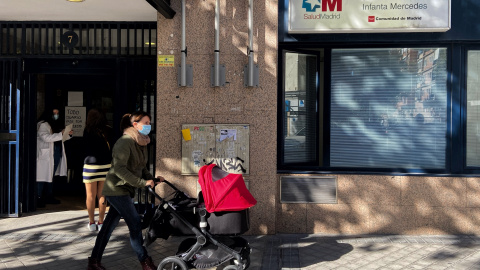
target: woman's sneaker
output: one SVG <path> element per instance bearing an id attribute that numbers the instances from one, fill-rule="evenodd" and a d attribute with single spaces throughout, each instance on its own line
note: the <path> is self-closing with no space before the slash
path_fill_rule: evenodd
<path id="1" fill-rule="evenodd" d="M 97 223 L 97 230 L 100 231 L 103 225 L 103 223 Z"/>
<path id="2" fill-rule="evenodd" d="M 95 231 L 97 230 L 97 226 L 96 223 L 88 223 L 87 227 L 89 231 Z"/>

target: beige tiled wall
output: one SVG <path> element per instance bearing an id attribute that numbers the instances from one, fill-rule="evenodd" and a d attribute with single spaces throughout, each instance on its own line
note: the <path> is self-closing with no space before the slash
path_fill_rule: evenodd
<path id="1" fill-rule="evenodd" d="M 196 192 L 197 176 L 181 176 L 181 125 L 200 123 L 229 124 L 250 124 L 250 174 L 244 177 L 249 181 L 250 190 L 259 203 L 250 210 L 251 234 L 275 234 L 276 181 L 276 160 L 277 44 L 277 1 L 253 1 L 254 45 L 255 64 L 259 65 L 259 75 L 260 87 L 245 88 L 243 70 L 248 61 L 247 55 L 248 37 L 248 1 L 238 1 L 220 0 L 220 64 L 225 64 L 227 86 L 214 88 L 210 86 L 210 69 L 214 59 L 214 38 L 215 0 L 186 0 L 186 29 L 187 63 L 193 65 L 193 87 L 177 87 L 177 68 L 158 67 L 157 133 L 157 173 L 161 174 L 192 195 Z M 181 65 L 181 1 L 171 1 L 171 6 L 178 13 L 169 21 L 159 14 L 158 18 L 158 54 L 175 55 L 175 66 Z M 158 192 L 163 193 L 160 186 Z"/>
<path id="2" fill-rule="evenodd" d="M 338 204 L 279 204 L 277 214 L 277 232 L 284 232 L 363 234 L 476 234 L 480 231 L 480 178 L 426 177 L 393 176 L 350 175 L 338 175 Z"/>

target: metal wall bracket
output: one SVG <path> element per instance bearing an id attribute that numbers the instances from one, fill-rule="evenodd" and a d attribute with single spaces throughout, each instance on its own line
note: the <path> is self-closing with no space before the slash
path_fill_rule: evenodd
<path id="1" fill-rule="evenodd" d="M 186 84 L 185 86 L 189 87 L 193 87 L 193 67 L 191 64 L 187 64 L 186 67 Z M 178 66 L 177 71 L 178 76 L 177 77 L 178 86 L 182 86 L 181 83 L 181 66 Z"/>
<path id="2" fill-rule="evenodd" d="M 254 64 L 253 67 L 253 85 L 250 86 L 254 87 L 258 87 L 259 85 L 259 68 L 257 64 Z M 244 68 L 244 85 L 245 87 L 249 87 L 249 75 L 248 63 Z"/>
<path id="3" fill-rule="evenodd" d="M 223 65 L 219 65 L 219 75 L 218 73 L 219 79 L 219 85 L 215 85 L 215 65 L 212 65 L 211 68 L 211 87 L 217 87 L 222 86 L 222 87 L 226 85 L 226 72 L 225 65 L 221 64 Z"/>

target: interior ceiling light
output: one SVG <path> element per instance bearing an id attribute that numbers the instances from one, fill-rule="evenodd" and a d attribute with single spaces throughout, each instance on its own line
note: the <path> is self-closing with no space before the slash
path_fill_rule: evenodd
<path id="1" fill-rule="evenodd" d="M 83 2 L 86 0 L 68 0 L 66 1 L 73 2 Z"/>

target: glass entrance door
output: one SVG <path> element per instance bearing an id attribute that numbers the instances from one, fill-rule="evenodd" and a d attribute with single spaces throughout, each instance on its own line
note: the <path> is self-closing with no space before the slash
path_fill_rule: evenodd
<path id="1" fill-rule="evenodd" d="M 0 152 L 0 217 L 17 217 L 21 215 L 19 195 L 19 165 L 20 143 L 20 95 L 19 60 L 0 60 Z"/>

